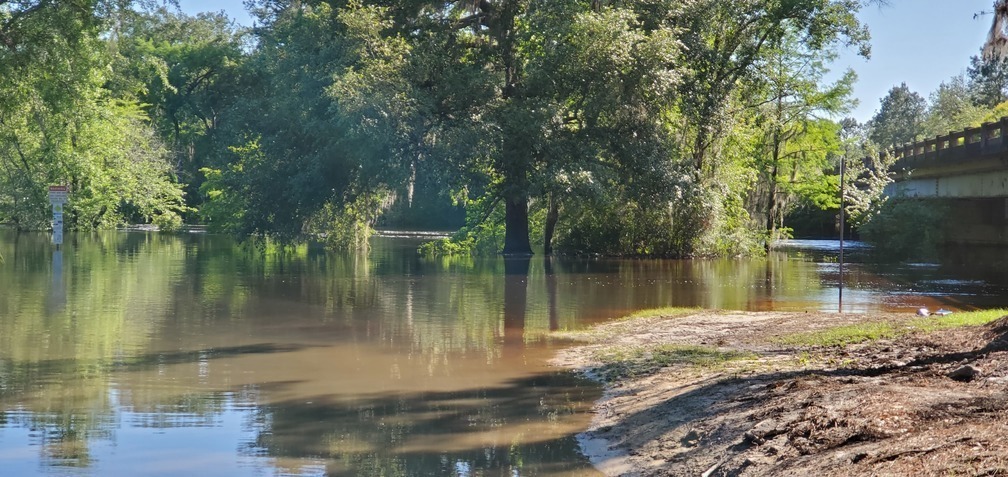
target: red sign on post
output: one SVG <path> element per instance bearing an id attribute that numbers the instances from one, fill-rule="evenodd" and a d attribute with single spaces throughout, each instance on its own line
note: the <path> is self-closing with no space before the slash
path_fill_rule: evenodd
<path id="1" fill-rule="evenodd" d="M 64 185 L 59 186 L 53 185 L 55 186 L 49 186 L 49 199 L 52 204 L 62 204 L 67 202 L 68 192 L 68 187 Z"/>

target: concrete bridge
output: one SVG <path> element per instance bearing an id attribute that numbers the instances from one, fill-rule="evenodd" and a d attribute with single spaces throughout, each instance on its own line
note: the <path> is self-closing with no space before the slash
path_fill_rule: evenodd
<path id="1" fill-rule="evenodd" d="M 999 121 L 902 146 L 895 150 L 896 160 L 890 171 L 894 180 L 884 191 L 890 197 L 940 199 L 950 206 L 950 216 L 947 224 L 935 224 L 944 228 L 947 242 L 954 245 L 1008 245 L 1008 116 Z"/>

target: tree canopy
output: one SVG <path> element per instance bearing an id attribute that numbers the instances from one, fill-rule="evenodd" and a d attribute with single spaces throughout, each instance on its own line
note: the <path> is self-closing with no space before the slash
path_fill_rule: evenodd
<path id="1" fill-rule="evenodd" d="M 427 251 L 529 254 L 534 250 L 631 255 L 692 256 L 752 253 L 776 238 L 787 213 L 795 207 L 836 208 L 829 196 L 841 151 L 836 118 L 850 107 L 851 74 L 828 84 L 826 65 L 838 47 L 853 47 L 868 56 L 868 32 L 855 16 L 868 0 L 622 1 L 256 0 L 248 5 L 257 19 L 254 29 L 239 28 L 221 14 L 182 15 L 170 2 L 0 2 L 4 87 L 0 108 L 0 162 L 0 220 L 25 228 L 46 228 L 45 185 L 66 182 L 73 189 L 69 206 L 73 227 L 106 227 L 131 222 L 152 222 L 171 227 L 185 221 L 200 221 L 219 231 L 291 241 L 320 238 L 334 246 L 361 246 L 386 210 L 400 218 L 464 207 L 467 222 L 452 240 L 429 247 Z"/>
<path id="2" fill-rule="evenodd" d="M 87 1 L 50 2 L 49 1 L 0 3 L 0 37 L 5 47 L 0 52 L 0 146 L 0 217 L 22 228 L 41 228 L 48 224 L 46 191 L 49 184 L 68 184 L 74 192 L 68 205 L 66 222 L 74 227 L 85 228 L 153 221 L 167 227 L 179 226 L 184 208 L 182 191 L 172 177 L 162 139 L 151 129 L 146 111 L 135 98 L 115 95 L 107 86 L 116 80 L 115 55 L 104 36 L 108 20 L 118 5 Z"/>

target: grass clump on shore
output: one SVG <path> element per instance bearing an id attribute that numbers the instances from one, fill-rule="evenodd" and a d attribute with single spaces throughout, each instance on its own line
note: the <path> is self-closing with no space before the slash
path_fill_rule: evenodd
<path id="1" fill-rule="evenodd" d="M 996 320 L 1008 314 L 1008 309 L 993 309 L 967 312 L 960 312 L 945 316 L 920 317 L 906 322 L 880 322 L 846 325 L 813 332 L 790 334 L 781 337 L 774 341 L 784 345 L 811 347 L 822 347 L 841 346 L 885 339 L 892 339 L 916 332 L 930 332 L 970 326 L 981 326 Z"/>
<path id="2" fill-rule="evenodd" d="M 667 307 L 636 311 L 616 319 L 603 326 L 594 326 L 581 330 L 553 332 L 552 336 L 559 339 L 592 343 L 602 342 L 625 333 L 632 326 L 629 322 L 642 319 L 674 317 L 688 315 L 701 311 L 701 308 Z"/>
<path id="3" fill-rule="evenodd" d="M 913 320 L 910 324 L 917 330 L 928 332 L 961 327 L 985 325 L 1007 315 L 1008 315 L 1008 309 L 1000 309 L 994 309 L 955 313 L 942 317 L 935 316 L 931 317 L 923 317 Z"/>
<path id="4" fill-rule="evenodd" d="M 671 317 L 691 314 L 700 311 L 700 308 L 690 307 L 662 307 L 658 308 L 646 309 L 637 311 L 624 316 L 618 319 L 618 321 L 625 321 L 646 318 Z"/>
<path id="5" fill-rule="evenodd" d="M 885 322 L 846 325 L 830 328 L 824 330 L 786 335 L 776 340 L 780 344 L 796 346 L 826 347 L 831 346 L 843 346 L 882 339 L 890 339 L 900 335 L 900 330 L 891 323 Z"/>
<path id="6" fill-rule="evenodd" d="M 746 352 L 720 350 L 716 348 L 690 345 L 663 344 L 649 347 L 630 347 L 610 348 L 597 352 L 595 357 L 602 364 L 595 372 L 603 380 L 609 382 L 625 378 L 632 378 L 654 374 L 663 368 L 675 365 L 686 365 L 707 368 L 720 366 L 732 361 L 755 358 L 754 354 Z"/>

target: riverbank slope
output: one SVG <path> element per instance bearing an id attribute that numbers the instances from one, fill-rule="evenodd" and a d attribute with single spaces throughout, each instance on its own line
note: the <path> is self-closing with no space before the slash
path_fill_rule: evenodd
<path id="1" fill-rule="evenodd" d="M 1008 318 L 1003 311 L 921 318 L 908 314 L 848 314 L 666 310 L 654 316 L 622 320 L 564 336 L 580 343 L 560 353 L 554 362 L 603 382 L 606 392 L 595 405 L 591 428 L 578 437 L 593 464 L 608 475 L 826 475 L 1008 475 L 1008 370 Z"/>

